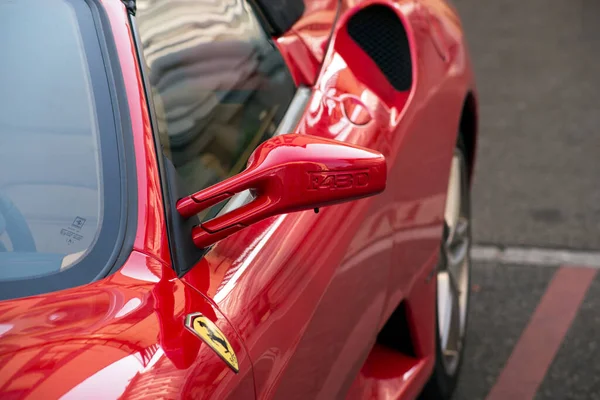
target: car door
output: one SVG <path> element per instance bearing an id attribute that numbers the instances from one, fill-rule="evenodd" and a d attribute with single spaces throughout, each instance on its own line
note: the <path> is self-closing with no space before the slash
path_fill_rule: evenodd
<path id="1" fill-rule="evenodd" d="M 385 196 L 325 208 L 316 212 L 301 212 L 273 217 L 251 226 L 207 249 L 195 249 L 191 239 L 191 226 L 248 201 L 249 195 L 244 193 L 188 221 L 183 221 L 174 213 L 176 200 L 242 171 L 249 156 L 258 144 L 270 137 L 297 130 L 305 134 L 323 135 L 322 131 L 303 122 L 314 96 L 311 89 L 296 87 L 281 54 L 265 31 L 253 8 L 242 0 L 229 0 L 208 5 L 204 2 L 170 3 L 138 1 L 137 25 L 143 58 L 148 65 L 147 75 L 157 135 L 163 155 L 163 181 L 167 198 L 173 260 L 183 280 L 213 302 L 237 330 L 252 361 L 257 397 L 331 398 L 348 388 L 374 342 L 386 296 L 386 279 L 390 265 L 391 239 L 370 248 L 368 238 L 386 222 L 376 215 L 384 208 Z M 324 132 L 330 136 L 337 119 L 348 141 L 378 148 L 388 139 L 384 134 L 371 137 L 375 130 L 359 131 L 345 120 L 338 120 L 342 112 L 340 103 L 323 122 L 333 128 Z"/>

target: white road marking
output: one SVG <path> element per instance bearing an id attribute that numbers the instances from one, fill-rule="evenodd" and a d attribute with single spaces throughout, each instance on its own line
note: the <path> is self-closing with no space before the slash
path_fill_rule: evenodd
<path id="1" fill-rule="evenodd" d="M 559 249 L 528 247 L 504 247 L 487 245 L 474 245 L 471 250 L 471 256 L 473 261 L 486 262 L 494 262 L 502 264 L 522 264 L 534 266 L 547 266 L 551 267 L 562 266 L 573 266 L 586 267 L 600 269 L 600 252 L 592 251 L 579 251 Z"/>

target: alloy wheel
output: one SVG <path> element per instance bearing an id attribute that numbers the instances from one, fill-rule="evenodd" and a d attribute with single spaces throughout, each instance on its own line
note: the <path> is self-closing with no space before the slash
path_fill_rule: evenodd
<path id="1" fill-rule="evenodd" d="M 471 238 L 470 221 L 469 192 L 466 163 L 463 153 L 457 148 L 452 158 L 444 220 L 445 218 L 444 234 L 441 252 L 440 265 L 437 275 L 437 289 L 438 323 L 440 346 L 443 357 L 443 364 L 448 375 L 453 375 L 458 367 L 465 334 L 468 300 L 470 261 L 469 255 Z"/>

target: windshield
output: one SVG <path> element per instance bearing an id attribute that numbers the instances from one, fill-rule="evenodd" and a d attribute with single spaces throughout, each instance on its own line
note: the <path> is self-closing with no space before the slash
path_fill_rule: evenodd
<path id="1" fill-rule="evenodd" d="M 91 9 L 84 1 L 54 0 L 20 0 L 15 2 L 0 1 L 0 143 L 0 282 L 19 282 L 18 289 L 12 288 L 12 296 L 40 292 L 82 283 L 91 279 L 106 263 L 106 254 L 92 260 L 89 273 L 66 274 L 86 260 L 99 240 L 104 225 L 118 223 L 118 214 L 107 212 L 106 193 L 119 196 L 119 178 L 113 176 L 113 188 L 108 188 L 105 183 L 110 174 L 105 165 L 107 158 L 114 164 L 118 163 L 117 154 L 105 154 L 105 150 L 115 146 L 116 134 L 107 75 Z M 58 284 L 43 276 L 62 275 Z M 8 296 L 0 286 L 3 298 Z"/>

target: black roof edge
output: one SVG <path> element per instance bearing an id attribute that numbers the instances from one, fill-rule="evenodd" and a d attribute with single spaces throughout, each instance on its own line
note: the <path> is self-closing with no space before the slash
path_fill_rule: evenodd
<path id="1" fill-rule="evenodd" d="M 136 1 L 134 0 L 122 0 L 123 3 L 128 11 L 131 15 L 135 15 L 136 11 Z"/>

